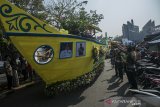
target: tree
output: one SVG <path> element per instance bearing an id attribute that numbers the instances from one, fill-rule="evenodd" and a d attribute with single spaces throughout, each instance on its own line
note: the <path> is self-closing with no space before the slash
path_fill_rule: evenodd
<path id="1" fill-rule="evenodd" d="M 46 11 L 47 11 L 43 3 L 44 0 L 9 0 L 10 2 L 15 4 L 15 5 L 31 14 L 36 17 L 42 20 L 46 20 L 46 19 L 48 15 Z"/>
<path id="2" fill-rule="evenodd" d="M 88 1 L 85 1 L 79 2 L 76 0 L 52 0 L 51 3 L 47 6 L 49 11 L 50 17 L 48 21 L 49 23 L 54 25 L 60 29 L 65 29 L 69 31 L 69 33 L 74 34 L 79 34 L 79 32 L 80 32 L 84 33 L 86 30 L 90 30 L 90 31 L 94 29 L 94 30 L 96 29 L 100 31 L 101 31 L 98 25 L 102 18 L 103 20 L 103 15 L 101 14 L 97 14 L 96 11 L 91 10 L 89 13 L 85 10 L 84 6 L 86 5 Z M 95 34 L 95 31 L 94 32 Z"/>
<path id="3" fill-rule="evenodd" d="M 20 8 L 25 9 L 23 10 L 27 11 L 28 4 L 30 3 L 30 0 L 7 0 L 10 1 L 12 3 L 13 3 Z"/>
<path id="4" fill-rule="evenodd" d="M 61 27 L 61 25 L 60 24 L 65 22 L 69 22 L 70 20 L 67 19 L 74 19 L 76 18 L 75 15 L 76 10 L 83 5 L 87 3 L 86 1 L 82 2 L 78 3 L 80 2 L 77 2 L 77 0 L 51 0 L 51 3 L 47 5 L 50 15 L 49 23 L 50 21 L 50 23 L 56 25 L 57 27 Z"/>
<path id="5" fill-rule="evenodd" d="M 60 29 L 64 29 L 69 31 L 69 33 L 74 34 L 80 34 L 80 32 L 83 33 L 88 30 L 91 32 L 96 33 L 96 29 L 97 31 L 101 31 L 101 30 L 98 26 L 99 22 L 103 19 L 103 15 L 101 14 L 97 14 L 96 10 L 92 10 L 89 12 L 86 11 L 84 7 L 88 2 L 88 1 L 77 2 L 79 1 L 77 0 L 49 0 L 52 2 L 46 6 L 48 7 L 45 7 L 43 1 L 45 0 L 8 0 L 10 1 L 19 7 L 23 9 L 31 14 L 36 17 L 42 20 L 45 20 L 49 23 Z"/>

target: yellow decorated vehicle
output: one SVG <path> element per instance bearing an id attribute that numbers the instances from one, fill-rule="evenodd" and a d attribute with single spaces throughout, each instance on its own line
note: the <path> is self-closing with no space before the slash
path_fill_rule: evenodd
<path id="1" fill-rule="evenodd" d="M 35 70 L 43 80 L 46 84 L 46 87 L 52 86 L 52 85 L 57 83 L 58 82 L 75 80 L 76 78 L 80 78 L 80 77 L 92 72 L 100 63 L 104 61 L 104 57 L 100 57 L 103 56 L 98 54 L 104 54 L 104 49 L 101 48 L 105 47 L 105 43 L 101 43 L 93 39 L 83 37 L 69 34 L 66 34 L 65 32 L 57 30 L 56 28 L 41 21 L 35 17 L 32 16 L 9 2 L 5 0 L 0 0 L 0 16 L 1 24 L 3 28 L 3 32 L 5 36 L 8 36 L 11 41 L 18 50 L 25 58 Z"/>

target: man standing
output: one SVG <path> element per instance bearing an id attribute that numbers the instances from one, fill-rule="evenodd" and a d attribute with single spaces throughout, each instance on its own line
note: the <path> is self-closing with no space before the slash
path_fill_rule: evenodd
<path id="1" fill-rule="evenodd" d="M 13 73 L 12 68 L 8 59 L 7 60 L 4 64 L 5 71 L 8 83 L 8 89 L 10 90 L 12 87 L 13 77 Z"/>
<path id="2" fill-rule="evenodd" d="M 112 69 L 115 67 L 115 53 L 113 47 L 111 47 L 110 54 L 111 61 Z"/>
<path id="3" fill-rule="evenodd" d="M 118 76 L 119 76 L 118 65 L 119 65 L 118 62 L 119 61 L 118 54 L 118 49 L 117 47 L 114 51 L 115 53 L 114 57 L 115 63 L 115 75 Z"/>
<path id="4" fill-rule="evenodd" d="M 138 87 L 137 88 L 136 74 L 135 68 L 136 60 L 136 55 L 135 48 L 129 47 L 128 46 L 127 52 L 128 50 L 127 57 L 127 70 L 128 76 L 127 74 L 129 82 L 131 86 L 130 88 L 137 89 Z"/>
<path id="5" fill-rule="evenodd" d="M 123 63 L 122 54 L 121 50 L 118 49 L 116 57 L 116 61 L 117 65 L 116 65 L 118 70 L 118 74 L 121 81 L 123 82 Z"/>
<path id="6" fill-rule="evenodd" d="M 125 73 L 126 73 L 129 83 L 130 83 L 129 72 L 127 72 L 127 54 L 128 53 L 124 52 L 122 54 L 123 67 Z"/>

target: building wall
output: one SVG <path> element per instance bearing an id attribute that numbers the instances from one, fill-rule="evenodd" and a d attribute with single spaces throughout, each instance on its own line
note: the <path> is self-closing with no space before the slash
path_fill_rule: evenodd
<path id="1" fill-rule="evenodd" d="M 131 22 L 127 21 L 127 24 L 123 24 L 122 28 L 123 38 L 128 38 L 126 39 L 136 42 L 140 41 L 139 40 L 139 26 L 134 25 L 134 23 L 132 19 Z"/>
<path id="2" fill-rule="evenodd" d="M 143 34 L 144 35 L 148 35 L 152 34 L 153 31 L 155 27 L 155 22 L 150 20 L 143 26 L 142 30 Z"/>
<path id="3" fill-rule="evenodd" d="M 158 25 L 154 27 L 153 30 L 152 34 L 159 33 L 160 31 L 160 25 Z"/>

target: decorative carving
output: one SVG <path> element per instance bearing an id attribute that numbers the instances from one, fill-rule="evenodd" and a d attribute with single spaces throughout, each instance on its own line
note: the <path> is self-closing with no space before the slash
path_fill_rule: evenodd
<path id="1" fill-rule="evenodd" d="M 13 18 L 5 22 L 8 24 L 9 24 L 9 28 L 10 32 L 12 30 L 18 30 L 16 31 L 22 30 L 24 32 L 30 32 L 32 27 L 33 26 L 34 29 L 36 32 L 37 28 L 40 28 L 49 33 L 52 33 L 45 28 L 46 26 L 46 24 L 41 25 L 41 24 L 38 23 L 35 19 L 30 16 L 26 14 L 21 13 L 17 14 L 12 14 L 12 8 L 11 6 L 7 4 L 2 4 L 4 5 L 0 6 L 0 13 L 3 17 L 8 18 Z M 33 24 L 29 23 L 31 21 L 35 23 L 34 26 L 33 25 Z M 24 21 L 27 20 L 29 21 Z"/>

